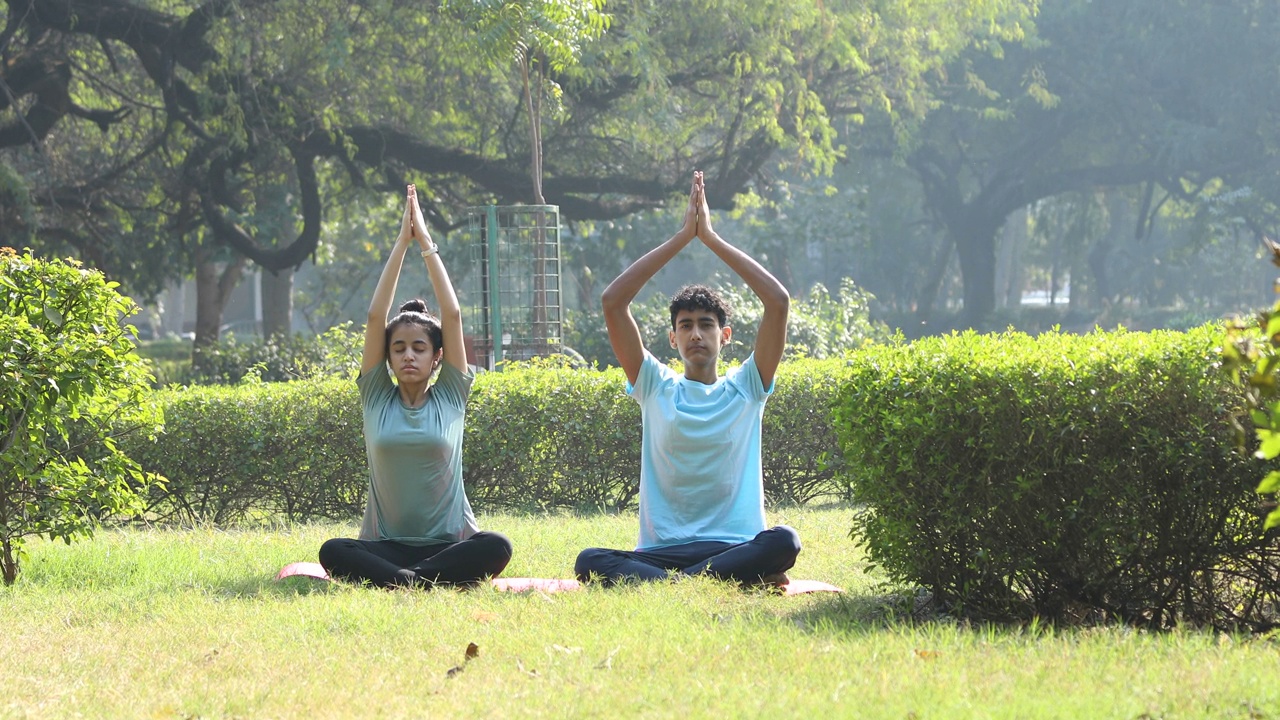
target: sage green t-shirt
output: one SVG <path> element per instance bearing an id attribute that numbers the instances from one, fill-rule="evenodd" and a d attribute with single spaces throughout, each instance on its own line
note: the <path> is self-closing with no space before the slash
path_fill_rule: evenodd
<path id="1" fill-rule="evenodd" d="M 413 545 L 461 542 L 479 531 L 464 491 L 462 472 L 462 451 L 465 405 L 475 376 L 461 372 L 445 362 L 422 407 L 406 408 L 385 366 L 379 365 L 357 379 L 363 407 L 364 432 L 370 471 L 369 496 L 359 536 L 360 540 L 390 540 Z"/>

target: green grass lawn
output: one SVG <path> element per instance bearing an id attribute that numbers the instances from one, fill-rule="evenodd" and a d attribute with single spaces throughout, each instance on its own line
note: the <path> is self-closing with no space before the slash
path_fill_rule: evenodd
<path id="1" fill-rule="evenodd" d="M 792 576 L 825 580 L 849 591 L 787 598 L 699 578 L 681 582 L 553 594 L 505 594 L 489 590 L 383 591 L 272 576 L 286 562 L 312 559 L 324 538 L 355 533 L 354 525 L 292 527 L 275 530 L 108 531 L 77 545 L 34 542 L 18 583 L 0 592 L 0 717 L 658 717 L 1079 718 L 1280 718 L 1280 648 L 1275 641 L 1189 631 L 1152 635 L 1121 628 L 1050 630 L 974 627 L 943 621 L 915 623 L 890 617 L 848 532 L 851 512 L 843 507 L 773 510 L 769 519 L 797 527 L 806 545 Z M 482 526 L 509 534 L 517 548 L 507 576 L 570 577 L 577 550 L 590 545 L 629 547 L 635 542 L 635 515 L 482 515 Z M 480 653 L 450 677 L 472 642 Z"/>

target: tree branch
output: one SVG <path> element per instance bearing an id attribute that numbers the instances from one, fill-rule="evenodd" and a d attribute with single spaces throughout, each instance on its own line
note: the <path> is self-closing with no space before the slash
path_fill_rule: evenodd
<path id="1" fill-rule="evenodd" d="M 320 233 L 322 210 L 318 181 L 314 166 L 315 156 L 305 150 L 297 149 L 292 152 L 300 189 L 303 220 L 303 229 L 293 241 L 283 247 L 269 249 L 262 247 L 248 231 L 226 218 L 208 185 L 199 194 L 203 217 L 213 231 L 216 238 L 271 272 L 277 272 L 298 266 L 316 250 Z M 226 172 L 224 168 L 217 173 Z"/>

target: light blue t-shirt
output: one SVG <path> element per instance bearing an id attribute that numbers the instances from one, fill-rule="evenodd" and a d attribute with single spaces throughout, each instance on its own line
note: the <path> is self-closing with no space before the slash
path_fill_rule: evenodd
<path id="1" fill-rule="evenodd" d="M 360 376 L 357 381 L 363 407 L 363 421 L 370 472 L 369 496 L 359 535 L 360 540 L 391 540 L 412 545 L 427 545 L 465 540 L 479 531 L 464 491 L 462 472 L 462 450 L 465 407 L 474 377 L 444 362 L 423 406 L 411 409 L 404 404 L 383 363 Z"/>
<path id="2" fill-rule="evenodd" d="M 746 542 L 765 529 L 761 456 L 761 430 L 764 405 L 773 388 L 764 388 L 753 356 L 710 386 L 687 378 L 667 367 L 646 351 L 635 385 L 627 384 L 627 393 L 640 403 L 642 415 L 642 445 L 639 499 L 639 551 L 698 541 Z"/>

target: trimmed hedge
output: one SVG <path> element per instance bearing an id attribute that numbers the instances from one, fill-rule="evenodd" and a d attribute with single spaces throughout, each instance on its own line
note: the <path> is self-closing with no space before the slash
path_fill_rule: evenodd
<path id="1" fill-rule="evenodd" d="M 966 333 L 901 345 L 872 347 L 850 357 L 834 421 L 847 462 L 842 470 L 854 501 L 862 505 L 853 530 L 866 538 L 871 558 L 896 582 L 923 585 L 943 608 L 971 618 L 1005 620 L 1035 616 L 1054 621 L 1108 618 L 1161 629 L 1180 623 L 1259 629 L 1274 625 L 1280 596 L 1280 547 L 1263 533 L 1257 517 L 1256 466 L 1248 456 L 1233 452 L 1228 417 L 1239 404 L 1239 394 L 1214 368 L 1222 328 L 1207 326 L 1188 332 L 1096 332 L 1087 336 Z"/>
<path id="2" fill-rule="evenodd" d="M 354 518 L 364 510 L 367 472 L 357 391 L 353 381 L 333 378 L 282 383 L 250 383 L 227 387 L 172 388 L 158 392 L 165 409 L 166 433 L 155 441 L 128 440 L 126 451 L 146 469 L 168 477 L 167 490 L 152 494 L 149 515 L 163 522 L 209 521 L 222 524 L 279 516 L 289 520 Z M 469 497 L 476 508 L 632 507 L 638 492 L 640 437 L 639 406 L 624 394 L 625 376 L 619 368 L 597 371 L 538 364 L 517 366 L 477 377 L 469 404 L 464 449 L 464 476 Z M 829 380 L 844 364 L 840 361 L 810 361 L 783 364 L 778 373 L 776 390 L 764 413 L 765 495 L 772 502 L 806 502 L 825 497 L 838 498 L 843 490 L 834 477 L 841 458 L 826 412 L 836 387 Z"/>
<path id="3" fill-rule="evenodd" d="M 836 401 L 839 387 L 834 380 L 842 373 L 845 363 L 841 360 L 806 360 L 787 361 L 780 366 L 776 375 L 774 393 L 766 404 L 762 430 L 762 457 L 765 495 L 770 502 L 800 504 L 821 500 L 844 500 L 848 498 L 848 488 L 839 475 L 845 461 L 831 422 L 831 409 Z"/>
<path id="4" fill-rule="evenodd" d="M 278 383 L 255 383 L 230 387 L 204 386 L 158 391 L 165 415 L 165 433 L 155 441 L 127 440 L 125 451 L 146 469 L 168 478 L 166 490 L 151 494 L 149 515 L 163 522 L 224 524 L 279 516 L 294 521 L 316 518 L 348 518 L 362 512 L 367 480 L 360 412 L 354 382 L 334 379 Z"/>
<path id="5" fill-rule="evenodd" d="M 638 405 L 624 394 L 625 376 L 620 369 L 600 371 L 529 365 L 509 368 L 500 373 L 485 373 L 478 377 L 469 403 L 464 448 L 464 473 L 469 497 L 476 506 L 537 507 L 604 507 L 623 509 L 632 504 L 638 492 L 640 441 L 640 417 Z"/>

